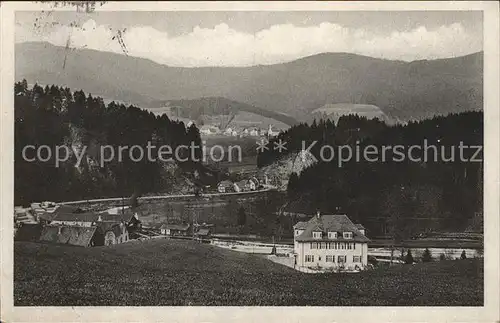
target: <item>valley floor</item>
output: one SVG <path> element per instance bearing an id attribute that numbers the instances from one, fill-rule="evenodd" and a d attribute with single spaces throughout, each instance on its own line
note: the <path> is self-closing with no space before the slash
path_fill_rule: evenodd
<path id="1" fill-rule="evenodd" d="M 107 247 L 84 248 L 24 242 L 14 242 L 14 306 L 95 306 L 99 305 L 116 306 L 219 305 L 261 305 L 300 306 L 314 305 L 347 306 L 353 305 L 478 306 L 483 305 L 483 259 L 454 260 L 394 267 L 355 274 L 305 274 L 272 262 L 261 256 L 232 251 L 190 241 L 160 239 L 141 242 L 133 241 L 129 243 Z"/>

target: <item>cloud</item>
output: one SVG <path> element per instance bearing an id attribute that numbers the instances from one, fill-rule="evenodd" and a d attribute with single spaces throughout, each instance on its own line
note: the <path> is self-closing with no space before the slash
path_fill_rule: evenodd
<path id="1" fill-rule="evenodd" d="M 16 42 L 37 41 L 46 41 L 59 46 L 65 46 L 70 38 L 70 46 L 76 48 L 85 48 L 120 53 L 127 51 L 128 55 L 147 58 L 159 63 L 174 66 L 244 66 L 279 63 L 323 52 L 347 52 L 382 58 L 404 60 L 429 59 L 459 56 L 482 50 L 482 37 L 468 32 L 461 24 L 456 23 L 429 30 L 424 26 L 407 31 L 395 31 L 390 34 L 382 35 L 369 30 L 349 28 L 333 23 L 325 22 L 318 25 L 305 27 L 288 24 L 275 25 L 253 34 L 238 31 L 223 23 L 210 28 L 202 28 L 197 26 L 189 33 L 174 37 L 163 31 L 157 30 L 149 26 L 131 26 L 121 33 L 124 46 L 118 42 L 119 32 L 106 25 L 98 25 L 91 19 L 80 26 L 54 25 L 44 26 L 41 31 L 27 25 L 16 26 Z"/>

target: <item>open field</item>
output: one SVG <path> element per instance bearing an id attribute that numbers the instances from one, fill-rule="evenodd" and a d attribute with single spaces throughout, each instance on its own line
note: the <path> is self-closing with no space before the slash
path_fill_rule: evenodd
<path id="1" fill-rule="evenodd" d="M 483 263 L 478 259 L 447 261 L 409 266 L 401 266 L 355 274 L 303 274 L 255 255 L 236 252 L 194 242 L 161 239 L 142 242 L 132 242 L 112 247 L 83 248 L 22 242 L 16 242 L 14 248 L 15 265 L 14 284 L 15 306 L 82 306 L 105 305 L 149 306 L 164 305 L 399 305 L 470 306 L 483 304 Z"/>

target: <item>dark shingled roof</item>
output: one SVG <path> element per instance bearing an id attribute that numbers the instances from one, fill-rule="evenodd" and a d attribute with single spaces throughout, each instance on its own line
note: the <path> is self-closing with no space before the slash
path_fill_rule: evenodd
<path id="1" fill-rule="evenodd" d="M 199 229 L 196 233 L 196 235 L 205 236 L 209 235 L 210 231 L 210 229 L 206 228 L 201 228 L 203 229 Z"/>
<path id="2" fill-rule="evenodd" d="M 68 205 L 59 205 L 55 210 L 51 212 L 47 211 L 37 211 L 37 215 L 42 219 L 49 221 L 51 221 L 59 214 L 80 214 L 85 212 L 80 208 L 74 206 Z"/>
<path id="3" fill-rule="evenodd" d="M 99 216 L 95 213 L 88 212 L 86 213 L 74 213 L 58 212 L 52 219 L 52 221 L 67 221 L 88 222 L 94 222 L 98 220 Z"/>
<path id="4" fill-rule="evenodd" d="M 98 222 L 99 218 L 103 221 L 113 222 L 117 223 L 122 221 L 127 222 L 131 221 L 135 213 L 127 210 L 124 214 L 95 213 L 91 212 L 83 213 L 74 213 L 60 212 L 55 215 L 52 219 L 52 221 L 66 221 L 89 222 Z"/>
<path id="5" fill-rule="evenodd" d="M 352 223 L 350 219 L 345 215 L 321 215 L 312 217 L 307 223 L 307 226 L 303 227 L 304 231 L 301 235 L 296 238 L 296 240 L 301 242 L 314 241 L 343 241 L 366 242 L 370 240 L 360 232 L 356 225 Z M 353 232 L 353 239 L 343 239 L 342 234 L 344 232 Z M 327 232 L 338 232 L 338 239 L 328 239 L 328 235 Z M 313 231 L 321 231 L 323 234 L 321 239 L 313 238 Z"/>
<path id="6" fill-rule="evenodd" d="M 93 226 L 94 227 L 68 226 L 45 226 L 42 231 L 40 239 L 42 241 L 65 244 L 80 246 L 86 247 L 90 245 L 91 240 L 97 228 Z"/>
<path id="7" fill-rule="evenodd" d="M 361 230 L 361 229 L 365 229 L 365 227 L 361 224 L 355 224 L 357 228 Z"/>
<path id="8" fill-rule="evenodd" d="M 165 229 L 176 230 L 183 231 L 188 230 L 190 225 L 188 224 L 164 224 L 159 228 L 161 229 Z"/>

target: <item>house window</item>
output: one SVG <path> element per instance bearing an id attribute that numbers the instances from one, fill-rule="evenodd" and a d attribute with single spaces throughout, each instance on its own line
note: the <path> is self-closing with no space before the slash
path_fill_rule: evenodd
<path id="1" fill-rule="evenodd" d="M 356 263 L 360 263 L 361 261 L 361 256 L 353 256 L 353 262 Z"/>
<path id="2" fill-rule="evenodd" d="M 333 255 L 327 255 L 326 258 L 326 262 L 335 262 L 335 256 Z"/>
<path id="3" fill-rule="evenodd" d="M 343 238 L 346 239 L 352 239 L 353 235 L 352 232 L 343 232 Z"/>
<path id="4" fill-rule="evenodd" d="M 314 255 L 305 255 L 305 262 L 314 262 Z"/>
<path id="5" fill-rule="evenodd" d="M 318 247 L 318 243 L 315 242 L 311 242 L 310 248 L 313 249 L 317 249 Z"/>
<path id="6" fill-rule="evenodd" d="M 346 256 L 338 256 L 337 259 L 338 259 L 338 263 L 345 263 L 346 261 Z"/>
<path id="7" fill-rule="evenodd" d="M 317 239 L 321 239 L 322 235 L 322 232 L 316 231 L 317 232 L 313 232 L 313 238 Z"/>
<path id="8" fill-rule="evenodd" d="M 337 232 L 328 232 L 328 238 L 331 239 L 337 239 Z"/>

